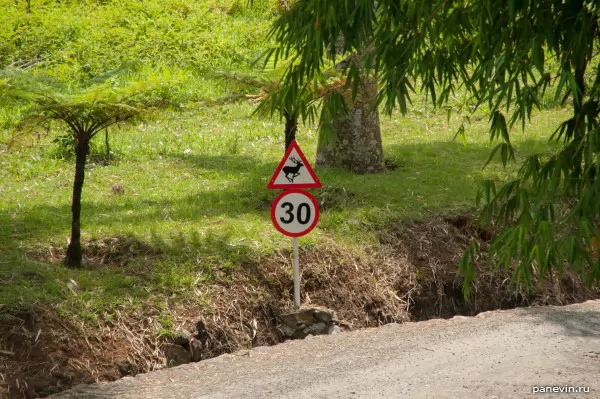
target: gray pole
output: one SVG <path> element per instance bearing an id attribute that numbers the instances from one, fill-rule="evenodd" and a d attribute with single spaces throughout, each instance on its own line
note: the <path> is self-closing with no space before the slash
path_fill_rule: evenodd
<path id="1" fill-rule="evenodd" d="M 294 283 L 294 304 L 296 309 L 299 309 L 300 305 L 300 279 L 299 264 L 298 241 L 298 237 L 293 237 L 293 261 Z"/>

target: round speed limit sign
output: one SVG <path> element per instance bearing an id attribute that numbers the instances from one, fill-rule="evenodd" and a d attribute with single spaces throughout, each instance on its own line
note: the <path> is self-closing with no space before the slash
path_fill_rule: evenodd
<path id="1" fill-rule="evenodd" d="M 295 189 L 285 191 L 279 194 L 272 204 L 271 213 L 271 218 L 274 225 L 282 234 L 292 237 L 299 237 L 307 234 L 316 226 L 319 216 L 319 208 L 316 199 L 309 193 L 302 190 Z"/>

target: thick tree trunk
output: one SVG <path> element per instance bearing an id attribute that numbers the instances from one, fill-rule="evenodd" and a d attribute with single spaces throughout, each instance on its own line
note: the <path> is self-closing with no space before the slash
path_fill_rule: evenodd
<path id="1" fill-rule="evenodd" d="M 284 112 L 285 122 L 285 150 L 287 150 L 291 144 L 293 140 L 295 140 L 297 129 L 297 119 L 294 114 L 290 114 L 286 111 Z"/>
<path id="2" fill-rule="evenodd" d="M 76 140 L 76 160 L 72 199 L 72 224 L 71 235 L 64 263 L 69 267 L 79 268 L 82 264 L 81 231 L 80 219 L 81 217 L 81 198 L 85 175 L 85 166 L 89 149 L 89 139 L 80 139 Z"/>
<path id="3" fill-rule="evenodd" d="M 362 77 L 359 85 L 356 97 L 353 101 L 350 90 L 344 93 L 344 100 L 349 110 L 348 114 L 333 121 L 333 126 L 335 133 L 334 143 L 322 141 L 317 148 L 316 167 L 331 166 L 342 166 L 356 173 L 376 173 L 384 170 L 384 159 L 378 112 L 375 103 L 377 92 L 377 83 L 375 78 Z"/>

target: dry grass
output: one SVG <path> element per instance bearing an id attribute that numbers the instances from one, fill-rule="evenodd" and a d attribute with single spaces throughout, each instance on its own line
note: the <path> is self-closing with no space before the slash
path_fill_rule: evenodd
<path id="1" fill-rule="evenodd" d="M 118 305 L 112 318 L 103 318 L 78 324 L 58 315 L 55 309 L 44 307 L 18 311 L 0 310 L 0 374 L 4 381 L 4 389 L 10 386 L 13 397 L 21 397 L 22 392 L 35 396 L 59 391 L 77 383 L 111 380 L 127 374 L 151 371 L 166 366 L 163 345 L 171 339 L 165 332 L 165 322 L 169 331 L 186 330 L 202 343 L 202 359 L 245 348 L 279 343 L 278 316 L 292 307 L 291 254 L 286 250 L 257 262 L 244 264 L 239 271 L 219 283 L 198 285 L 194 294 L 196 301 L 169 300 L 160 308 L 148 302 L 134 306 Z M 483 311 L 536 304 L 565 304 L 600 297 L 600 291 L 585 288 L 575 276 L 567 275 L 546 281 L 530 294 L 510 286 L 508 272 L 493 273 L 481 266 L 471 301 L 465 301 L 462 295 L 462 278 L 457 273 L 457 263 L 470 239 L 478 239 L 484 247 L 491 233 L 469 226 L 468 216 L 417 222 L 392 223 L 381 230 L 380 243 L 356 253 L 329 240 L 317 247 L 306 247 L 300 250 L 303 304 L 329 307 L 337 312 L 341 327 L 345 330 L 378 326 L 386 323 L 474 314 Z M 105 266 L 118 261 L 123 253 L 156 254 L 145 244 L 114 238 L 92 245 L 91 254 Z"/>
<path id="2" fill-rule="evenodd" d="M 395 223 L 383 230 L 379 240 L 398 255 L 407 257 L 410 264 L 410 273 L 407 279 L 399 280 L 398 291 L 407 293 L 409 304 L 408 310 L 413 320 L 424 320 L 437 317 L 448 318 L 457 315 L 474 315 L 480 312 L 498 309 L 508 309 L 521 306 L 546 305 L 563 305 L 600 297 L 600 289 L 586 287 L 580 278 L 567 270 L 563 275 L 554 274 L 542 281 L 528 293 L 523 286 L 515 287 L 510 283 L 515 264 L 508 270 L 502 270 L 495 272 L 482 262 L 477 267 L 477 278 L 472 287 L 472 297 L 466 302 L 463 295 L 463 277 L 458 273 L 457 265 L 464 253 L 465 248 L 471 240 L 477 240 L 484 251 L 487 247 L 493 232 L 472 226 L 469 215 L 460 215 L 452 218 L 435 219 L 424 222 L 409 222 Z"/>

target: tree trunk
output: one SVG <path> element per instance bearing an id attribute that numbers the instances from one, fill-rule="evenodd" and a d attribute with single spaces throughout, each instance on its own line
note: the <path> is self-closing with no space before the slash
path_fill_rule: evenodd
<path id="1" fill-rule="evenodd" d="M 108 128 L 105 128 L 105 142 L 106 152 L 106 156 L 107 164 L 110 159 L 110 152 L 109 137 L 109 133 Z"/>
<path id="2" fill-rule="evenodd" d="M 350 89 L 344 93 L 344 100 L 349 110 L 348 114 L 333 121 L 333 126 L 335 133 L 334 143 L 321 141 L 317 149 L 316 167 L 342 166 L 356 173 L 376 173 L 384 170 L 384 159 L 378 112 L 375 103 L 377 92 L 377 83 L 375 78 L 362 77 L 358 89 L 356 97 L 353 101 Z"/>
<path id="3" fill-rule="evenodd" d="M 585 80 L 585 73 L 587 65 L 585 60 L 575 67 L 575 77 L 578 93 L 573 93 L 573 110 L 574 132 L 574 136 L 570 145 L 571 149 L 574 168 L 572 172 L 573 178 L 579 178 L 583 173 L 584 167 L 583 163 L 585 156 L 581 144 L 585 137 L 586 131 L 586 125 L 585 116 L 583 112 L 583 107 L 585 100 L 586 91 Z"/>
<path id="4" fill-rule="evenodd" d="M 285 124 L 285 150 L 287 151 L 293 140 L 295 140 L 297 129 L 297 119 L 294 114 L 290 114 L 286 111 L 284 112 Z"/>
<path id="5" fill-rule="evenodd" d="M 81 214 L 81 198 L 85 175 L 85 168 L 87 157 L 89 150 L 89 139 L 78 138 L 76 141 L 76 160 L 72 199 L 72 224 L 71 235 L 67 250 L 66 257 L 64 262 L 66 266 L 77 268 L 81 267 L 82 263 L 81 232 L 80 220 Z"/>

